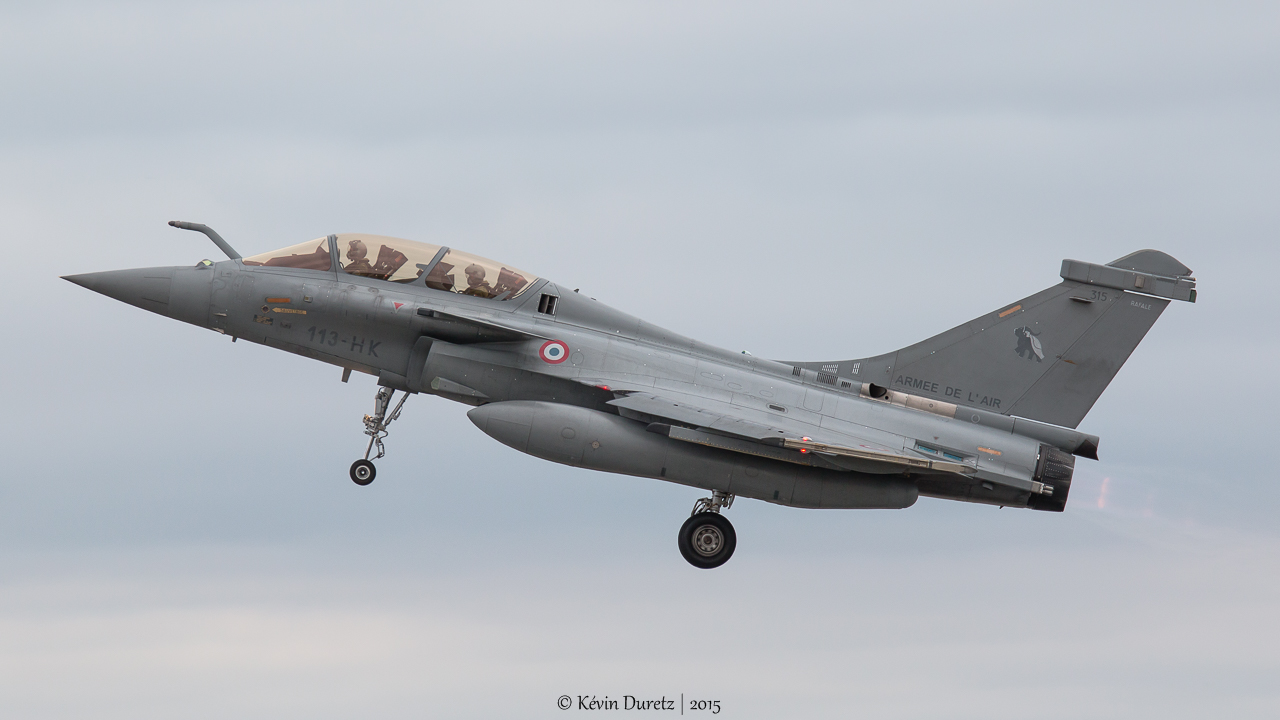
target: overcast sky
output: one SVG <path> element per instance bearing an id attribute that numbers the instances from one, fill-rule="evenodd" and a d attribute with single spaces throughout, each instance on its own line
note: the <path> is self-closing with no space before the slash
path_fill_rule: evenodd
<path id="1" fill-rule="evenodd" d="M 1280 714 L 1280 530 L 1277 526 L 1277 303 L 1268 272 L 1280 262 L 1280 7 L 1273 3 L 587 3 L 0 3 L 0 229 L 5 259 L 0 488 L 0 716 L 32 718 L 562 718 L 560 694 L 719 699 L 723 718 L 1271 718 Z M 154 316 L 58 280 L 62 274 L 220 259 L 206 238 L 165 226 L 175 219 L 208 223 L 246 255 L 337 232 L 367 232 L 443 243 L 507 262 L 686 335 L 770 358 L 831 360 L 882 354 L 1056 284 L 1062 258 L 1105 263 L 1139 248 L 1161 248 L 1197 271 L 1200 302 L 1170 306 L 1080 428 L 1101 436 L 1100 462 L 1080 460 L 1066 513 L 1050 514 L 923 499 L 906 511 L 802 511 L 742 500 L 729 513 L 740 535 L 736 557 L 715 572 L 693 570 L 679 557 L 675 537 L 699 490 L 555 466 L 498 445 L 465 420 L 465 407 L 432 397 L 411 397 L 369 488 L 346 478 L 376 386 L 367 375 L 342 385 L 339 369 Z"/>

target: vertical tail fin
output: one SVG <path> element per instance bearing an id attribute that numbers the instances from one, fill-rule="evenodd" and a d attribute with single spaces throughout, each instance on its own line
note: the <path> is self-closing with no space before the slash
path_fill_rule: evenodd
<path id="1" fill-rule="evenodd" d="M 1196 292 L 1191 270 L 1167 254 L 1143 249 L 1103 266 L 1065 259 L 1059 284 L 921 342 L 886 355 L 829 363 L 790 363 L 819 372 L 819 379 L 834 384 L 838 377 L 877 384 L 896 390 L 1073 428 L 1077 426 L 1172 299 L 1195 302 Z"/>

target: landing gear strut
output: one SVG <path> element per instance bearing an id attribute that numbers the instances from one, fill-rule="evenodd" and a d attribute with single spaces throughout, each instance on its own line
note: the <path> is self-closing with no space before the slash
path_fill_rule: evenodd
<path id="1" fill-rule="evenodd" d="M 382 458 L 385 454 L 383 440 L 388 434 L 388 426 L 399 417 L 403 405 L 409 394 L 405 393 L 388 415 L 388 411 L 396 391 L 387 387 L 380 387 L 375 398 L 375 411 L 373 415 L 365 415 L 363 421 L 365 425 L 365 434 L 371 437 L 363 459 L 355 460 L 350 469 L 350 477 L 357 485 L 369 485 L 376 478 L 376 469 L 369 457 L 376 445 L 377 451 L 374 460 Z"/>
<path id="2" fill-rule="evenodd" d="M 719 567 L 729 560 L 736 547 L 736 534 L 732 525 L 719 511 L 730 508 L 735 496 L 717 490 L 708 498 L 699 499 L 695 504 L 690 518 L 684 522 L 679 532 L 678 543 L 681 554 L 691 565 L 704 569 Z"/>

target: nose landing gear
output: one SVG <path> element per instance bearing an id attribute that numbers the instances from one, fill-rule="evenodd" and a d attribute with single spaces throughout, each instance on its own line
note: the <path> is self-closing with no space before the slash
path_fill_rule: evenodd
<path id="1" fill-rule="evenodd" d="M 366 459 L 358 459 L 352 465 L 350 471 L 351 479 L 357 484 L 362 486 L 370 484 L 376 476 L 376 468 L 372 462 Z"/>
<path id="2" fill-rule="evenodd" d="M 365 425 L 365 434 L 371 437 L 363 459 L 355 460 L 350 469 L 350 477 L 357 484 L 363 486 L 370 484 L 376 478 L 376 469 L 369 457 L 376 445 L 377 451 L 374 460 L 382 458 L 385 454 L 383 439 L 389 434 L 387 429 L 390 424 L 399 417 L 403 405 L 409 394 L 405 393 L 389 414 L 387 412 L 390 407 L 396 391 L 387 387 L 380 387 L 375 397 L 375 411 L 373 415 L 365 415 L 363 421 Z"/>
<path id="3" fill-rule="evenodd" d="M 690 518 L 684 522 L 679 532 L 678 543 L 681 554 L 692 566 L 704 569 L 719 567 L 730 559 L 736 547 L 736 533 L 731 523 L 719 511 L 730 508 L 735 496 L 714 490 L 711 497 L 699 499 L 695 504 Z"/>

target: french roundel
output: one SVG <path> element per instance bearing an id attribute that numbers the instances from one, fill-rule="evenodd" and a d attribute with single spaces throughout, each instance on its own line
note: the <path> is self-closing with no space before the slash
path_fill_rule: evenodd
<path id="1" fill-rule="evenodd" d="M 569 351 L 565 343 L 557 340 L 553 340 L 547 342 L 541 346 L 539 353 L 541 358 L 546 362 L 552 364 L 558 364 L 563 362 L 568 358 Z"/>

